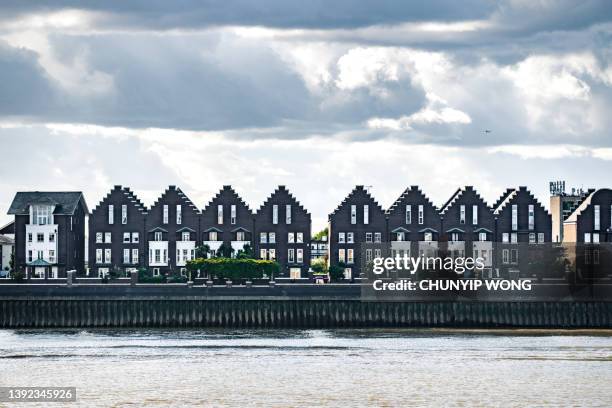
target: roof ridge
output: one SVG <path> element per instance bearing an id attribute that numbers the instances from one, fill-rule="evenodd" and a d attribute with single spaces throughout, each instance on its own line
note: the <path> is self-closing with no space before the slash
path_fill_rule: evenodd
<path id="1" fill-rule="evenodd" d="M 351 197 L 359 191 L 363 191 L 369 199 L 371 199 L 376 206 L 380 209 L 383 214 L 385 214 L 385 210 L 383 208 L 373 196 L 370 192 L 365 189 L 363 185 L 356 185 L 335 209 L 333 212 L 328 215 L 328 219 L 337 213 L 346 203 L 350 197 Z"/>
<path id="2" fill-rule="evenodd" d="M 306 209 L 294 195 L 283 185 L 279 185 L 266 199 L 255 213 L 256 215 L 260 213 L 263 209 L 274 196 L 274 195 L 278 194 L 282 191 L 286 192 L 290 199 L 297 204 L 298 208 L 300 209 L 308 215 L 311 216 L 310 212 Z"/>
<path id="3" fill-rule="evenodd" d="M 385 213 L 388 215 L 396 209 L 404 199 L 407 196 L 413 193 L 417 194 L 417 193 L 421 195 L 425 200 L 425 202 L 429 204 L 438 214 L 439 212 L 438 207 L 434 205 L 430 198 L 422 191 L 420 187 L 416 185 L 412 185 L 404 190 L 404 191 L 394 202 Z"/>
<path id="4" fill-rule="evenodd" d="M 212 204 L 215 200 L 219 198 L 224 191 L 228 191 L 236 197 L 240 203 L 244 205 L 251 214 L 253 213 L 248 204 L 235 190 L 231 185 L 224 185 L 208 202 L 202 210 L 201 213 L 204 213 Z"/>

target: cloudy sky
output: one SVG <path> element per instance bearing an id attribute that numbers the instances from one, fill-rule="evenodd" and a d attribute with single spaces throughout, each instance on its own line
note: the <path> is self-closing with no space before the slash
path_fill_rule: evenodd
<path id="1" fill-rule="evenodd" d="M 460 185 L 473 184 L 490 203 L 508 186 L 527 185 L 546 204 L 549 180 L 564 179 L 569 187 L 612 186 L 612 8 L 608 1 L 514 0 L 495 2 L 484 0 L 410 2 L 387 0 L 351 2 L 264 0 L 188 1 L 43 1 L 37 3 L 7 0 L 0 7 L 0 224 L 10 219 L 4 214 L 17 190 L 83 190 L 92 208 L 115 183 L 130 186 L 149 205 L 169 183 L 179 185 L 201 208 L 225 184 L 231 184 L 255 209 L 276 186 L 284 183 L 311 212 L 316 230 L 355 184 L 367 185 L 385 208 L 409 185 L 419 184 L 438 206 Z"/>

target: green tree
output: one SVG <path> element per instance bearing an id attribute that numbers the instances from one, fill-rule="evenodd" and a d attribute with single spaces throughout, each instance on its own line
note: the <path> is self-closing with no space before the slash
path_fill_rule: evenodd
<path id="1" fill-rule="evenodd" d="M 231 258 L 235 250 L 229 245 L 225 244 L 227 243 L 223 243 L 218 249 L 216 253 L 217 257 L 227 258 Z"/>
<path id="2" fill-rule="evenodd" d="M 341 264 L 336 264 L 338 265 L 333 265 L 329 267 L 329 271 L 330 279 L 333 281 L 338 281 L 344 278 L 344 266 Z"/>
<path id="3" fill-rule="evenodd" d="M 317 275 L 324 275 L 328 274 L 329 270 L 326 263 L 323 259 L 319 259 L 314 261 L 311 263 L 311 268 L 314 274 Z"/>
<path id="4" fill-rule="evenodd" d="M 237 251 L 236 254 L 236 258 L 239 259 L 252 259 L 254 258 L 254 254 L 252 249 L 250 245 L 246 244 L 243 248 L 243 249 Z"/>
<path id="5" fill-rule="evenodd" d="M 321 240 L 323 236 L 324 237 L 328 237 L 329 236 L 328 227 L 327 227 L 322 230 L 316 233 L 312 238 L 314 240 Z"/>
<path id="6" fill-rule="evenodd" d="M 210 251 L 210 247 L 208 245 L 204 244 L 203 245 L 197 246 L 195 250 L 195 257 L 198 258 L 207 259 L 209 256 Z"/>

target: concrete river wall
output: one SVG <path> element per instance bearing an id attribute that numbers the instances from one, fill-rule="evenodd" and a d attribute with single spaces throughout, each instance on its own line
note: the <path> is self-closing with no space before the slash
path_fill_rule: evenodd
<path id="1" fill-rule="evenodd" d="M 352 285 L 299 286 L 211 288 L 159 285 L 81 285 L 70 287 L 59 285 L 0 285 L 0 328 L 170 327 L 240 327 L 275 328 L 384 327 L 443 327 L 476 328 L 512 327 L 531 328 L 612 328 L 612 303 L 600 297 L 585 299 L 544 299 L 470 301 L 455 299 L 418 299 L 401 302 L 361 301 L 359 287 Z"/>

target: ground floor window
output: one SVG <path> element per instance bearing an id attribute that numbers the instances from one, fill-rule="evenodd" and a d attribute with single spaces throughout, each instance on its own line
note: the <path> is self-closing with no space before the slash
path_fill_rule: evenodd
<path id="1" fill-rule="evenodd" d="M 181 276 L 185 277 L 187 276 L 187 272 L 186 268 L 181 268 L 180 271 Z"/>
<path id="2" fill-rule="evenodd" d="M 351 279 L 352 277 L 352 269 L 350 268 L 345 268 L 344 271 L 344 278 L 347 279 Z"/>
<path id="3" fill-rule="evenodd" d="M 99 278 L 103 278 L 108 275 L 109 271 L 109 268 L 98 268 L 98 276 Z"/>
<path id="4" fill-rule="evenodd" d="M 293 279 L 300 279 L 301 277 L 301 269 L 299 268 L 290 268 L 290 278 Z"/>
<path id="5" fill-rule="evenodd" d="M 158 268 L 153 268 L 153 276 L 159 276 L 160 274 L 160 269 Z"/>
<path id="6" fill-rule="evenodd" d="M 45 268 L 43 267 L 35 267 L 34 270 L 34 278 L 41 279 L 43 279 L 45 276 Z"/>

